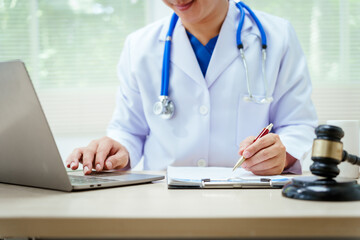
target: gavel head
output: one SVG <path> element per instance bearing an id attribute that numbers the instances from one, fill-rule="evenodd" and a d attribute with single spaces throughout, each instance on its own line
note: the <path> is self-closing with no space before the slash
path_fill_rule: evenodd
<path id="1" fill-rule="evenodd" d="M 316 139 L 314 139 L 312 151 L 312 159 L 314 162 L 310 167 L 311 172 L 315 175 L 323 177 L 332 178 L 336 177 L 340 171 L 337 165 L 342 161 L 343 147 L 343 143 L 340 141 L 344 134 L 343 130 L 339 127 L 328 125 L 320 125 L 315 129 Z"/>

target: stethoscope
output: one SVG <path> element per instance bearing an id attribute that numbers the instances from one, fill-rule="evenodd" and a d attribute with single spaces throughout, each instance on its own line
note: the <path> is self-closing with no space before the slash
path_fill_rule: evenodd
<path id="1" fill-rule="evenodd" d="M 247 87 L 248 95 L 243 98 L 245 102 L 253 102 L 261 104 L 269 103 L 273 101 L 273 98 L 269 96 L 268 84 L 265 77 L 266 75 L 265 69 L 267 41 L 265 32 L 262 25 L 259 20 L 255 14 L 247 5 L 242 2 L 237 2 L 236 5 L 240 12 L 240 21 L 237 30 L 236 36 L 237 46 L 239 50 L 245 70 L 245 75 L 247 83 Z M 245 18 L 245 12 L 244 8 L 249 12 L 251 16 L 254 20 L 260 32 L 262 44 L 262 76 L 264 84 L 265 93 L 266 93 L 265 97 L 259 100 L 253 96 L 248 75 L 248 70 L 247 63 L 245 57 L 243 44 L 241 40 L 241 30 L 242 30 Z M 155 115 L 160 115 L 164 119 L 169 119 L 173 116 L 175 111 L 175 107 L 174 102 L 170 100 L 168 95 L 169 81 L 170 59 L 170 54 L 172 35 L 176 24 L 179 17 L 174 13 L 171 19 L 169 29 L 166 36 L 164 51 L 162 70 L 161 92 L 159 97 L 159 101 L 155 103 L 153 107 L 153 111 Z"/>

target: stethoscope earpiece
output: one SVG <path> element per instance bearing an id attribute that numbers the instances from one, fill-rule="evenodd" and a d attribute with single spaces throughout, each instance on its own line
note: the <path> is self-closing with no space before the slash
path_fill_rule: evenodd
<path id="1" fill-rule="evenodd" d="M 243 99 L 245 102 L 251 102 L 252 100 L 251 101 L 252 97 L 248 96 L 244 96 Z"/>
<path id="2" fill-rule="evenodd" d="M 237 31 L 236 39 L 238 48 L 240 52 L 240 56 L 241 56 L 245 71 L 245 75 L 247 86 L 248 95 L 243 98 L 245 102 L 254 102 L 260 104 L 265 104 L 273 102 L 273 97 L 269 97 L 269 92 L 268 85 L 266 79 L 266 70 L 265 66 L 266 62 L 266 55 L 267 41 L 265 32 L 262 25 L 259 20 L 254 13 L 247 5 L 242 2 L 237 2 L 236 5 L 240 12 L 240 20 Z M 265 98 L 259 100 L 253 97 L 249 79 L 248 68 L 243 47 L 243 44 L 241 40 L 241 32 L 244 22 L 245 18 L 245 14 L 244 7 L 248 11 L 254 20 L 258 28 L 261 35 L 262 46 L 262 75 L 265 93 Z"/>
<path id="3" fill-rule="evenodd" d="M 265 102 L 263 103 L 269 103 L 273 102 L 273 97 L 267 97 L 262 100 L 263 101 Z"/>
<path id="4" fill-rule="evenodd" d="M 271 97 L 267 97 L 263 98 L 260 100 L 258 100 L 252 96 L 244 96 L 243 99 L 245 102 L 254 102 L 260 104 L 267 104 L 272 102 L 273 100 L 273 98 Z"/>

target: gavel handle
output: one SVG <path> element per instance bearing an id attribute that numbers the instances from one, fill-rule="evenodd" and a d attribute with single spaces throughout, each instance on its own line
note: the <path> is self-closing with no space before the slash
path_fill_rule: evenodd
<path id="1" fill-rule="evenodd" d="M 359 165 L 360 167 L 360 158 L 355 155 L 350 154 L 349 155 L 347 151 L 343 150 L 343 154 L 342 161 L 346 161 L 354 165 Z"/>

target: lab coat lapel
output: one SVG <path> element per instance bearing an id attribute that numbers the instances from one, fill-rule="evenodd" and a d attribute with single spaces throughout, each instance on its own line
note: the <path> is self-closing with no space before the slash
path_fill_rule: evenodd
<path id="1" fill-rule="evenodd" d="M 173 33 L 170 57 L 172 63 L 200 85 L 209 88 L 215 81 L 237 57 L 240 57 L 236 41 L 236 32 L 240 18 L 239 10 L 238 10 L 233 1 L 229 1 L 229 9 L 223 24 L 213 53 L 205 77 L 206 81 L 205 81 L 198 62 L 187 35 L 184 27 L 179 18 Z M 246 15 L 242 31 L 242 38 L 244 45 L 244 51 L 248 46 L 246 36 L 252 33 L 259 35 L 256 27 L 253 27 L 254 23 L 246 11 Z M 165 42 L 166 34 L 169 28 L 170 17 L 163 26 L 159 36 L 160 41 Z M 163 49 L 161 54 L 163 55 Z"/>
<path id="2" fill-rule="evenodd" d="M 228 13 L 221 28 L 217 42 L 209 64 L 205 78 L 209 88 L 237 57 L 240 57 L 240 53 L 237 47 L 236 37 L 236 33 L 238 25 L 240 20 L 240 16 L 239 11 L 235 5 L 231 0 L 230 0 Z M 244 51 L 248 46 L 244 40 L 248 34 L 252 31 L 252 20 L 248 17 L 248 13 L 246 15 L 242 31 L 242 38 L 244 45 Z"/>
<path id="3" fill-rule="evenodd" d="M 185 29 L 181 22 L 181 20 L 179 19 L 174 30 L 172 40 L 170 58 L 172 63 L 181 70 L 192 79 L 202 86 L 206 86 L 204 78 L 192 47 L 189 40 Z M 162 29 L 160 39 L 164 41 L 169 24 L 165 24 Z M 170 74 L 174 70 L 170 69 Z"/>

